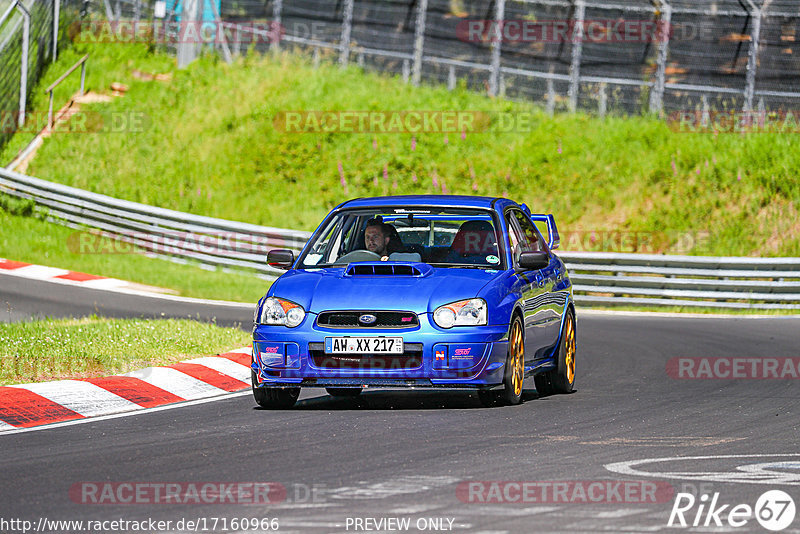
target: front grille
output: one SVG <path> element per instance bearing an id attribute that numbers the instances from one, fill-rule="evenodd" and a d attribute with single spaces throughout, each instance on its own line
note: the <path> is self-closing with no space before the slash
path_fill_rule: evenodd
<path id="1" fill-rule="evenodd" d="M 419 369 L 422 365 L 423 352 L 421 343 L 405 343 L 403 354 L 324 354 L 324 343 L 309 343 L 309 355 L 312 362 L 315 367 L 327 369 L 354 369 L 378 371 L 383 370 L 406 370 Z"/>
<path id="2" fill-rule="evenodd" d="M 330 328 L 409 328 L 419 326 L 418 316 L 413 312 L 391 311 L 330 311 L 320 313 L 317 319 L 317 325 Z M 365 314 L 374 315 L 377 320 L 371 324 L 361 324 L 358 318 Z"/>

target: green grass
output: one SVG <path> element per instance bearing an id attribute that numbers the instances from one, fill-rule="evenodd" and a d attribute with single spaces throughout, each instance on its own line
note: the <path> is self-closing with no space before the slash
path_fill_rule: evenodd
<path id="1" fill-rule="evenodd" d="M 270 282 L 249 274 L 224 272 L 220 270 L 210 271 L 195 265 L 179 265 L 166 260 L 149 258 L 140 254 L 117 254 L 104 252 L 115 248 L 92 248 L 103 253 L 81 253 L 78 242 L 80 231 L 43 221 L 36 218 L 10 214 L 3 210 L 0 201 L 0 257 L 13 260 L 67 269 L 115 278 L 152 286 L 172 289 L 182 296 L 255 303 L 268 289 Z"/>
<path id="2" fill-rule="evenodd" d="M 663 121 L 650 117 L 611 117 L 602 119 L 583 114 L 559 114 L 551 118 L 533 105 L 489 98 L 461 88 L 451 92 L 441 87 L 413 87 L 396 78 L 361 72 L 356 66 L 345 70 L 324 62 L 316 71 L 307 61 L 290 55 L 251 56 L 228 66 L 214 56 L 201 58 L 185 70 L 175 70 L 173 58 L 150 53 L 145 45 L 74 45 L 46 75 L 44 84 L 83 53 L 91 53 L 88 86 L 105 91 L 113 80 L 130 85 L 127 96 L 91 109 L 144 113 L 150 119 L 142 132 L 57 135 L 47 140 L 28 171 L 32 175 L 132 200 L 205 215 L 281 227 L 313 229 L 329 208 L 350 197 L 374 195 L 441 192 L 441 182 L 450 193 L 506 195 L 527 203 L 536 211 L 554 212 L 563 232 L 617 230 L 652 233 L 657 239 L 656 251 L 727 255 L 800 255 L 800 226 L 797 222 L 800 199 L 800 138 L 792 134 L 717 135 L 673 133 Z M 417 134 L 413 151 L 411 134 L 286 134 L 272 124 L 278 112 L 289 110 L 470 110 L 534 114 L 531 132 L 444 134 Z M 130 74 L 132 69 L 173 73 L 171 82 L 140 81 Z M 679 235 L 707 231 L 703 246 L 679 250 Z M 340 162 L 348 189 L 341 187 Z"/>
<path id="3" fill-rule="evenodd" d="M 63 379 L 92 377 L 123 373 L 154 365 L 165 365 L 189 358 L 219 353 L 249 345 L 250 339 L 248 333 L 236 328 L 222 328 L 215 325 L 186 320 L 141 320 L 103 319 L 92 317 L 78 320 L 41 320 L 17 323 L 0 323 L 0 385 Z"/>
<path id="4" fill-rule="evenodd" d="M 121 132 L 56 134 L 45 140 L 27 174 L 126 199 L 198 214 L 287 228 L 311 230 L 332 207 L 350 197 L 443 192 L 454 193 L 507 196 L 531 206 L 533 210 L 554 213 L 562 233 L 562 249 L 682 253 L 710 255 L 800 256 L 800 136 L 779 134 L 719 135 L 675 133 L 654 117 L 595 117 L 581 113 L 548 115 L 535 105 L 489 98 L 461 87 L 451 92 L 440 86 L 412 87 L 396 77 L 365 73 L 357 67 L 339 69 L 332 56 L 315 70 L 307 60 L 290 54 L 242 57 L 229 66 L 211 54 L 178 71 L 173 57 L 156 53 L 144 45 L 74 43 L 44 75 L 40 87 L 46 86 L 85 53 L 89 53 L 87 88 L 108 93 L 112 81 L 129 85 L 127 96 L 84 108 L 93 111 L 146 117 L 142 127 Z M 254 302 L 268 285 L 253 276 L 212 272 L 135 255 L 73 254 L 64 244 L 73 231 L 8 214 L 1 216 L 0 256 L 109 276 L 175 289 L 182 295 Z M 273 124 L 280 112 L 294 110 L 469 110 L 532 117 L 531 127 L 522 131 L 457 134 L 287 134 Z M 32 136 L 21 132 L 0 152 L 0 161 L 8 162 Z M 72 75 L 56 92 L 56 108 L 78 89 L 78 75 Z M 171 81 L 145 81 L 134 77 L 133 71 L 171 74 Z M 31 109 L 46 112 L 47 96 L 37 88 L 31 99 Z M 6 211 L 24 216 L 30 209 L 16 205 Z M 622 240 L 603 240 L 610 232 L 621 232 Z"/>

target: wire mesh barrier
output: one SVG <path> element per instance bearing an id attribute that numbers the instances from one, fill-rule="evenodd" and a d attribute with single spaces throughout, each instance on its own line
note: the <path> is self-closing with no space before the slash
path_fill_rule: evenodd
<path id="1" fill-rule="evenodd" d="M 42 74 L 47 63 L 54 60 L 60 46 L 64 46 L 68 40 L 68 27 L 80 18 L 85 6 L 83 0 L 17 0 L 5 4 L 0 17 L 0 125 L 0 146 L 4 145 L 17 129 L 24 124 L 24 114 L 28 97 Z M 57 41 L 54 46 L 54 38 L 57 34 Z"/>
<path id="2" fill-rule="evenodd" d="M 701 3 L 690 0 L 616 0 L 612 2 L 577 0 L 498 0 L 488 3 L 475 0 L 339 0 L 330 3 L 317 0 L 223 0 L 220 21 L 233 32 L 254 36 L 253 23 L 271 24 L 278 29 L 271 37 L 236 43 L 234 54 L 285 47 L 314 55 L 314 61 L 330 58 L 400 75 L 413 83 L 425 80 L 453 87 L 459 83 L 490 94 L 535 101 L 551 111 L 582 109 L 604 113 L 669 113 L 691 110 L 733 110 L 749 112 L 793 109 L 800 101 L 798 43 L 800 7 L 794 0 L 713 0 Z"/>
<path id="3" fill-rule="evenodd" d="M 190 260 L 204 265 L 253 272 L 267 279 L 273 279 L 282 272 L 265 264 L 267 251 L 279 248 L 300 251 L 310 237 L 310 233 L 262 226 L 195 215 L 118 199 L 0 169 L 0 193 L 33 200 L 38 208 L 50 221 L 79 229 L 65 245 L 73 252 L 86 254 L 141 253 L 183 261 Z M 733 309 L 800 309 L 800 258 L 743 258 L 583 252 L 560 252 L 559 256 L 567 263 L 577 304 L 586 305 L 682 306 Z"/>

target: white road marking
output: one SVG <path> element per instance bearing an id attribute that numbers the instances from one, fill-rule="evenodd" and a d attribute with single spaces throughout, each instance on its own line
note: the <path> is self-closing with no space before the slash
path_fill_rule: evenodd
<path id="1" fill-rule="evenodd" d="M 251 372 L 250 367 L 243 365 L 226 358 L 218 357 L 203 357 L 185 361 L 185 363 L 199 364 L 241 381 L 249 383 L 251 378 Z"/>
<path id="2" fill-rule="evenodd" d="M 18 268 L 7 273 L 28 278 L 43 279 L 47 279 L 67 274 L 71 271 L 62 269 L 37 265 L 29 265 L 29 266 Z"/>
<path id="3" fill-rule="evenodd" d="M 17 428 L 3 421 L 0 421 L 0 433 L 4 432 L 5 431 L 14 429 Z"/>
<path id="4" fill-rule="evenodd" d="M 764 463 L 755 466 L 741 465 L 730 471 L 688 471 L 684 470 L 669 472 L 645 471 L 634 468 L 646 464 L 700 460 L 713 460 L 759 458 L 785 458 L 800 457 L 799 453 L 781 453 L 779 454 L 756 454 L 722 455 L 653 458 L 611 463 L 604 466 L 609 471 L 629 476 L 643 476 L 647 477 L 686 480 L 716 482 L 732 482 L 758 484 L 775 484 L 800 485 L 800 472 L 790 473 L 763 469 Z"/>
<path id="5" fill-rule="evenodd" d="M 149 367 L 144 369 L 127 373 L 123 375 L 138 378 L 152 385 L 169 392 L 183 399 L 192 400 L 211 396 L 220 395 L 227 393 L 226 391 L 194 378 L 175 369 L 167 367 Z"/>
<path id="6" fill-rule="evenodd" d="M 108 289 L 125 287 L 129 283 L 122 280 L 111 278 L 102 278 L 100 279 L 96 279 L 80 282 L 83 286 L 88 287 L 95 289 Z"/>
<path id="7" fill-rule="evenodd" d="M 36 383 L 8 386 L 14 388 L 25 389 L 48 399 L 86 417 L 90 417 L 142 409 L 140 405 L 134 403 L 100 387 L 88 382 L 73 380 L 65 380 L 61 381 Z"/>

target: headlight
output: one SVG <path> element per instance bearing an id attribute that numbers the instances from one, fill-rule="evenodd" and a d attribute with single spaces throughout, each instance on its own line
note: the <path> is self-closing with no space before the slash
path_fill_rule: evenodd
<path id="1" fill-rule="evenodd" d="M 302 307 L 292 302 L 286 300 L 273 297 L 269 297 L 263 303 L 259 319 L 259 324 L 276 325 L 281 325 L 289 327 L 296 327 L 302 322 L 305 316 L 305 312 Z"/>
<path id="2" fill-rule="evenodd" d="M 476 298 L 456 302 L 441 306 L 434 311 L 433 318 L 435 323 L 442 328 L 450 328 L 454 326 L 478 326 L 487 324 L 487 306 L 483 299 Z"/>

